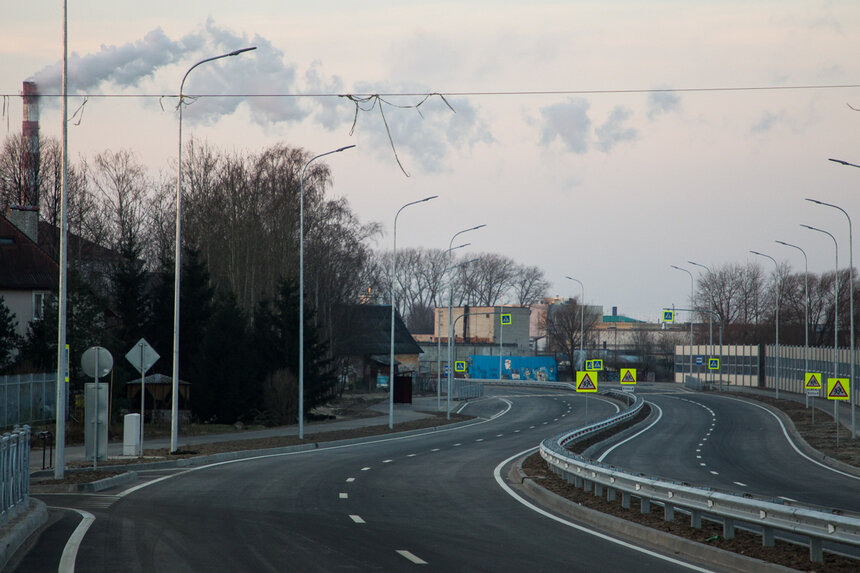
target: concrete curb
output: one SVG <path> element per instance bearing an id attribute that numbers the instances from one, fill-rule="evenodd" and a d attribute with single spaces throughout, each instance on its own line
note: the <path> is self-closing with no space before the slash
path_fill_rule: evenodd
<path id="1" fill-rule="evenodd" d="M 786 573 L 797 571 L 780 565 L 773 564 L 693 541 L 579 505 L 540 486 L 522 471 L 522 458 L 513 463 L 509 475 L 509 480 L 532 501 L 554 512 L 606 534 L 671 555 L 679 556 L 692 562 L 739 573 L 754 571 L 773 573 Z"/>
<path id="2" fill-rule="evenodd" d="M 73 484 L 31 484 L 31 494 L 50 493 L 73 493 L 84 492 L 95 493 L 107 489 L 129 483 L 137 479 L 138 474 L 134 471 L 130 471 L 122 474 L 105 478 L 92 482 Z"/>
<path id="3" fill-rule="evenodd" d="M 30 497 L 28 508 L 7 524 L 0 527 L 0 570 L 3 570 L 15 553 L 27 542 L 31 535 L 45 524 L 48 519 L 48 512 L 45 504 L 39 500 Z"/>
<path id="4" fill-rule="evenodd" d="M 124 469 L 139 471 L 155 469 L 160 469 L 194 467 L 220 462 L 237 460 L 261 456 L 308 451 L 321 448 L 341 446 L 385 439 L 407 437 L 413 435 L 457 428 L 469 424 L 475 423 L 475 419 L 459 422 L 413 430 L 323 442 L 318 442 L 273 448 L 250 450 L 240 450 L 200 456 L 155 462 L 102 466 L 94 470 L 90 468 L 67 468 L 66 473 L 78 473 L 94 471 L 115 471 Z M 31 473 L 31 478 L 49 477 L 53 476 L 53 470 L 41 470 Z M 33 483 L 30 490 L 34 492 L 38 485 Z M 43 490 L 38 491 L 48 493 Z"/>

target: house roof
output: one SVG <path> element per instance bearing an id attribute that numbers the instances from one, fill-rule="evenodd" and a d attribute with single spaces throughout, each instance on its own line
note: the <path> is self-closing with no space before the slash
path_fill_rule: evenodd
<path id="1" fill-rule="evenodd" d="M 122 257 L 118 252 L 81 237 L 71 232 L 67 232 L 67 251 L 73 259 L 92 261 L 99 261 L 107 263 L 118 263 Z M 59 259 L 60 243 L 60 228 L 45 221 L 39 221 L 38 228 L 38 236 L 39 246 L 47 253 L 56 259 Z"/>
<path id="2" fill-rule="evenodd" d="M 389 355 L 391 339 L 391 305 L 343 305 L 336 310 L 335 350 L 341 353 L 354 356 L 365 355 Z M 395 354 L 419 354 L 423 352 L 407 329 L 399 314 L 395 312 L 395 333 L 394 348 Z"/>
<path id="3" fill-rule="evenodd" d="M 57 288 L 59 279 L 59 267 L 56 261 L 52 258 L 5 217 L 0 214 L 0 290 L 47 290 Z"/>

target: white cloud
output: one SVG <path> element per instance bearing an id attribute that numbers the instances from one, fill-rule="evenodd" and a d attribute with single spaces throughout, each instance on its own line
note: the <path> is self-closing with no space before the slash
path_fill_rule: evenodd
<path id="1" fill-rule="evenodd" d="M 590 105 L 587 100 L 580 98 L 571 98 L 567 102 L 555 104 L 545 107 L 540 110 L 543 121 L 543 125 L 540 143 L 544 145 L 550 145 L 557 139 L 561 140 L 569 151 L 579 154 L 584 154 L 588 152 L 591 123 L 588 113 Z"/>
<path id="2" fill-rule="evenodd" d="M 674 92 L 662 91 L 648 93 L 648 110 L 647 114 L 649 119 L 654 120 L 657 116 L 679 110 L 680 108 L 680 97 Z"/>
<path id="3" fill-rule="evenodd" d="M 607 153 L 617 144 L 621 142 L 634 141 L 638 138 L 638 133 L 635 128 L 625 127 L 624 124 L 633 113 L 627 108 L 616 106 L 605 123 L 595 129 L 595 134 L 597 139 L 596 146 L 602 152 Z"/>

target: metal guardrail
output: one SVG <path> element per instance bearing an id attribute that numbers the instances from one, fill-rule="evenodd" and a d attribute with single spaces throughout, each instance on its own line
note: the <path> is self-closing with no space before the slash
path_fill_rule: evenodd
<path id="1" fill-rule="evenodd" d="M 823 562 L 822 542 L 825 540 L 860 547 L 860 515 L 792 502 L 778 502 L 730 492 L 719 492 L 711 489 L 633 473 L 574 454 L 564 447 L 607 428 L 620 424 L 634 417 L 644 405 L 644 400 L 638 394 L 630 408 L 600 422 L 565 432 L 544 440 L 540 447 L 541 455 L 554 471 L 570 483 L 601 496 L 605 487 L 607 499 L 612 502 L 620 491 L 622 507 L 629 508 L 632 496 L 639 499 L 642 513 L 649 513 L 652 501 L 663 506 L 665 520 L 673 520 L 675 509 L 682 509 L 689 513 L 692 527 L 700 528 L 703 514 L 719 518 L 723 524 L 723 537 L 732 539 L 739 523 L 760 527 L 764 546 L 773 546 L 775 531 L 787 532 L 809 538 L 810 560 L 817 563 Z"/>
<path id="2" fill-rule="evenodd" d="M 18 509 L 26 507 L 29 501 L 30 479 L 29 474 L 30 452 L 30 427 L 26 425 L 4 434 L 0 438 L 0 523 L 5 524 L 12 518 L 16 517 Z"/>

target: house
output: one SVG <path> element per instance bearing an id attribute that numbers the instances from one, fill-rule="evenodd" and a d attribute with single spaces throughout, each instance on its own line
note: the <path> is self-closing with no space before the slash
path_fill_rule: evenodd
<path id="1" fill-rule="evenodd" d="M 360 305 L 342 305 L 335 313 L 335 334 L 333 343 L 335 356 L 342 356 L 341 375 L 345 382 L 355 387 L 372 389 L 379 385 L 387 386 L 390 372 L 391 324 L 391 305 L 358 304 Z M 398 378 L 419 372 L 419 355 L 423 352 L 406 327 L 398 312 L 395 312 L 394 346 L 395 364 L 395 373 Z"/>
<path id="2" fill-rule="evenodd" d="M 44 306 L 49 292 L 58 290 L 59 267 L 56 261 L 40 248 L 33 238 L 29 237 L 5 216 L 0 215 L 0 294 L 8 307 L 17 320 L 17 331 L 21 336 L 25 336 L 29 323 L 33 320 L 41 320 L 44 315 Z"/>

